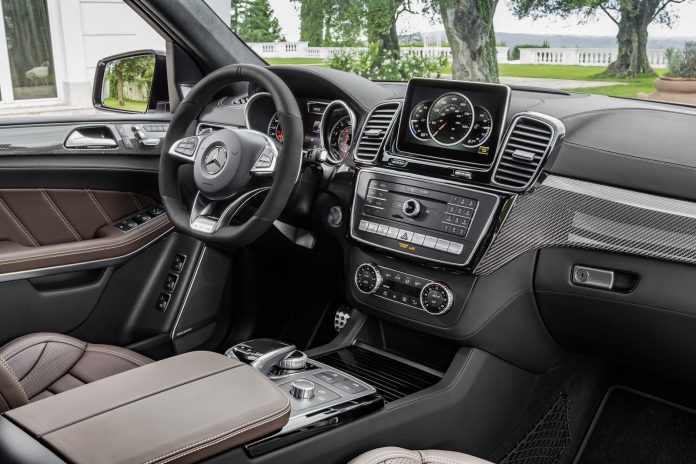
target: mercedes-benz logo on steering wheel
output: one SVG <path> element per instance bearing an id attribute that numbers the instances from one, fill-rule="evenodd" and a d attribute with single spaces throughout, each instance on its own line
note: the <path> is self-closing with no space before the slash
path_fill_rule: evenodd
<path id="1" fill-rule="evenodd" d="M 216 146 L 211 149 L 206 155 L 204 161 L 204 165 L 206 170 L 208 174 L 213 175 L 218 174 L 222 170 L 225 165 L 227 161 L 227 151 L 224 147 L 220 146 Z"/>

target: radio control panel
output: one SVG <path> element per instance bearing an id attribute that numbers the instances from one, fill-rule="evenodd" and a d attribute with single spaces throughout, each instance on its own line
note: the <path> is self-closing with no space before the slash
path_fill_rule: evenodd
<path id="1" fill-rule="evenodd" d="M 468 265 L 488 230 L 497 211 L 500 200 L 497 194 L 413 175 L 395 175 L 380 169 L 363 169 L 358 175 L 351 220 L 351 235 L 356 240 L 399 253 L 419 257 L 436 262 L 462 267 Z"/>

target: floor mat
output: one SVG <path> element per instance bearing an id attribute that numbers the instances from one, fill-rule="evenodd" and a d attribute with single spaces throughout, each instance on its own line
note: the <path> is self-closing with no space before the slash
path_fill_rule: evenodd
<path id="1" fill-rule="evenodd" d="M 623 387 L 613 387 L 608 391 L 579 452 L 575 464 L 679 464 L 696 462 L 696 411 Z"/>
<path id="2" fill-rule="evenodd" d="M 504 459 L 500 464 L 557 464 L 570 442 L 570 429 L 569 431 L 567 396 L 563 393 L 552 407 L 534 427 Z"/>

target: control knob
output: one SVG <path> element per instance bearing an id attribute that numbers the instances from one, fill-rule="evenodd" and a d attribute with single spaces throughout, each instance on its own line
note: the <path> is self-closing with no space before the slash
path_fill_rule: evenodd
<path id="1" fill-rule="evenodd" d="M 454 299 L 452 291 L 444 284 L 435 282 L 431 282 L 424 286 L 420 295 L 420 301 L 422 306 L 428 313 L 436 315 L 444 314 L 446 312 L 452 307 Z"/>
<path id="2" fill-rule="evenodd" d="M 381 273 L 379 269 L 376 265 L 369 263 L 364 263 L 357 268 L 355 276 L 355 282 L 359 291 L 365 294 L 374 294 L 381 286 L 383 281 Z"/>
<path id="3" fill-rule="evenodd" d="M 405 215 L 409 217 L 414 218 L 420 214 L 421 210 L 421 205 L 419 201 L 414 199 L 408 199 L 403 203 L 402 210 Z"/>
<path id="4" fill-rule="evenodd" d="M 302 370 L 306 368 L 307 360 L 307 355 L 301 351 L 296 350 L 278 362 L 277 366 L 284 370 Z"/>
<path id="5" fill-rule="evenodd" d="M 310 399 L 314 397 L 314 393 L 315 387 L 314 383 L 308 380 L 304 379 L 300 379 L 292 382 L 290 392 L 293 397 L 297 399 Z"/>

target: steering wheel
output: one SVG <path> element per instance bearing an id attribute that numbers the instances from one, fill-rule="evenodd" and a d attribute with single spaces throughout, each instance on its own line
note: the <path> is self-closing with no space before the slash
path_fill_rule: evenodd
<path id="1" fill-rule="evenodd" d="M 176 229 L 201 241 L 229 247 L 239 247 L 249 244 L 261 236 L 281 214 L 298 179 L 302 162 L 303 124 L 300 111 L 292 92 L 282 80 L 266 68 L 247 64 L 235 64 L 218 69 L 207 76 L 196 85 L 179 105 L 170 123 L 160 158 L 159 187 L 163 205 Z M 219 91 L 234 81 L 252 82 L 266 89 L 271 95 L 284 131 L 284 140 L 282 146 L 267 135 L 257 131 L 241 128 L 225 128 L 204 134 L 195 134 L 200 113 Z M 198 191 L 190 213 L 180 198 L 178 175 L 181 164 L 192 164 L 195 184 Z M 252 216 L 239 224 L 231 225 L 230 220 L 255 197 L 265 193 L 265 198 Z"/>

